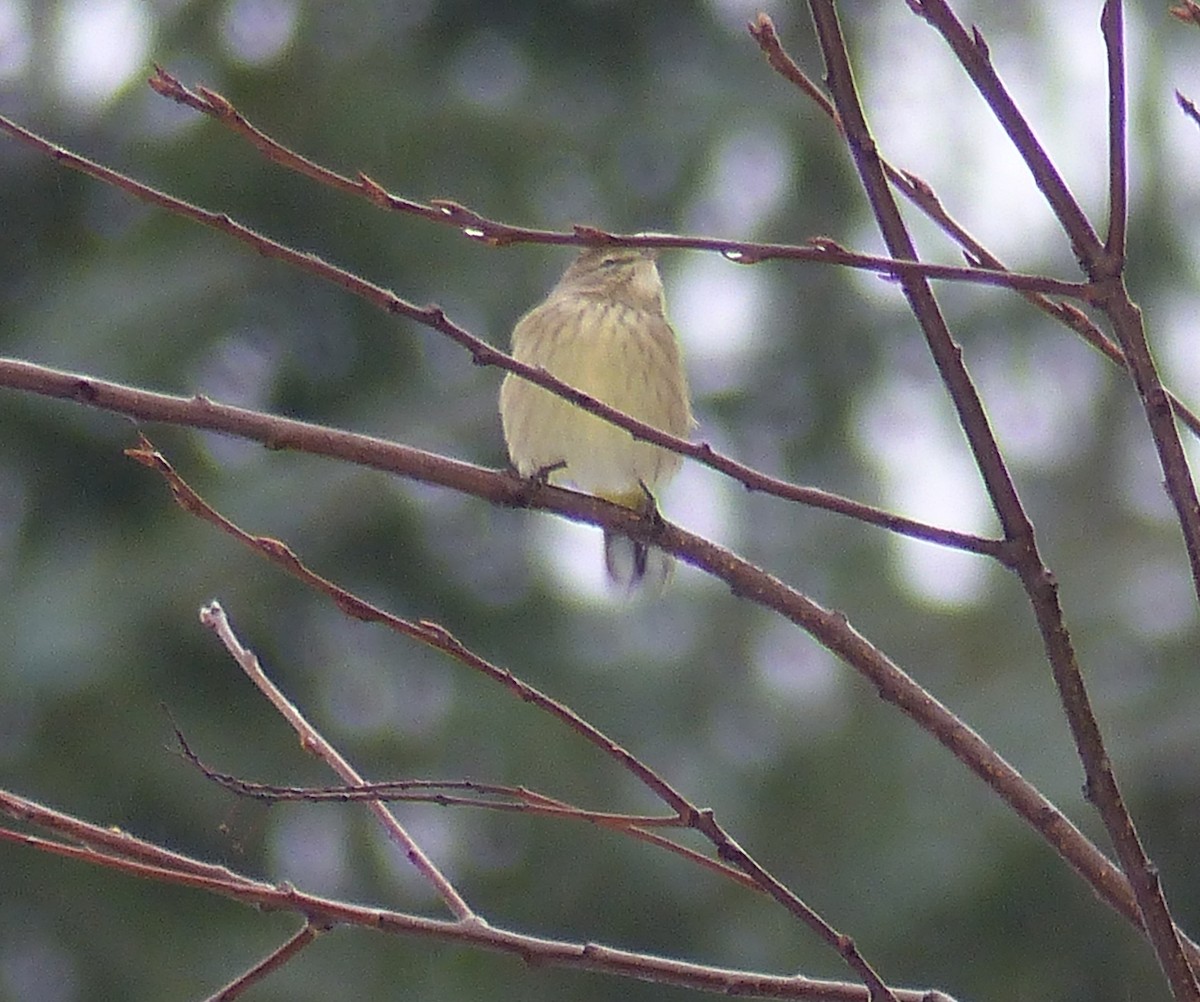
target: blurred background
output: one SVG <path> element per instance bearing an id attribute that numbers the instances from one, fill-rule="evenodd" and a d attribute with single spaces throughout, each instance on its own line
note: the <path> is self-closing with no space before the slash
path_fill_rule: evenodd
<path id="1" fill-rule="evenodd" d="M 799 243 L 817 234 L 880 251 L 848 158 L 825 118 L 767 67 L 744 25 L 762 8 L 815 80 L 824 72 L 803 4 L 775 2 L 301 2 L 297 0 L 0 0 L 0 111 L 68 148 L 361 274 L 417 303 L 433 303 L 497 346 L 570 260 L 562 248 L 481 246 L 450 228 L 382 212 L 281 171 L 211 121 L 154 95 L 144 82 L 153 64 L 224 94 L 259 127 L 314 160 L 416 199 L 450 198 L 506 222 L 563 229 L 574 223 Z M 805 635 L 686 567 L 658 602 L 617 602 L 603 591 L 599 531 L 323 460 L 174 428 L 144 427 L 187 480 L 244 529 L 285 539 L 313 568 L 400 615 L 436 619 L 476 651 L 578 710 L 720 818 L 739 842 L 857 944 L 890 984 L 943 989 L 961 999 L 1165 1000 L 1151 950 L 949 756 Z M 213 788 L 173 755 L 164 702 L 210 764 L 255 781 L 329 783 L 197 620 L 199 605 L 217 597 L 281 686 L 369 777 L 478 779 L 522 785 L 606 811 L 655 809 L 630 779 L 560 727 L 452 661 L 356 621 L 172 505 L 159 478 L 121 456 L 138 431 L 126 418 L 0 390 L 0 784 L 54 806 L 258 876 L 369 904 L 444 914 L 360 807 L 249 804 Z M 500 379 L 447 340 L 4 141 L 0 142 L 0 353 L 164 392 L 192 394 L 367 433 L 497 467 L 504 459 L 495 401 Z M 942 285 L 938 291 L 1040 535 L 1128 798 L 1184 927 L 1200 934 L 1200 724 L 1196 600 L 1139 404 L 1120 374 L 1074 337 L 1004 290 Z M 991 511 L 921 339 L 896 286 L 875 276 L 798 263 L 738 266 L 714 255 L 679 252 L 661 260 L 668 301 L 688 358 L 701 439 L 765 471 L 967 531 L 995 533 Z M 848 619 L 977 729 L 1103 846 L 1024 596 L 997 566 L 774 499 L 757 497 L 690 463 L 661 503 L 668 516 L 737 550 Z M 490 923 L 742 968 L 847 978 L 842 965 L 775 905 L 641 844 L 573 825 L 462 810 L 402 806 L 400 817 Z M 0 847 L 0 1000 L 201 999 L 283 941 L 296 920 L 9 847 Z M 1077 278 L 1070 250 L 999 130 L 933 31 L 897 0 L 841 5 L 869 118 L 885 155 L 933 184 L 951 211 L 1014 269 Z M 1128 4 L 1132 180 L 1129 281 L 1169 384 L 1194 406 L 1200 397 L 1195 325 L 1200 234 L 1200 130 L 1174 106 L 1175 88 L 1200 101 L 1200 34 L 1171 21 L 1162 2 Z M 955 5 L 986 34 L 995 63 L 1098 228 L 1105 224 L 1105 88 L 1098 1 Z M 509 957 L 339 929 L 245 996 L 250 999 L 683 999 L 689 992 L 569 972 L 527 969 Z M 957 252 L 910 211 L 923 255 L 958 264 Z"/>

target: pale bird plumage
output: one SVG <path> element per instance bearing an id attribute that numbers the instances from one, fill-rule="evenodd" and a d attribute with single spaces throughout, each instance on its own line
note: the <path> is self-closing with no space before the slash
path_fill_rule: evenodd
<path id="1" fill-rule="evenodd" d="M 676 336 L 667 318 L 661 281 L 651 252 L 635 248 L 603 247 L 585 249 L 571 264 L 545 300 L 522 317 L 513 331 L 512 354 L 520 361 L 543 368 L 565 382 L 662 431 L 686 438 L 693 423 L 686 380 Z M 528 477 L 553 467 L 548 478 L 634 509 L 644 510 L 677 472 L 682 462 L 680 455 L 634 438 L 630 433 L 511 373 L 505 376 L 500 393 L 500 414 L 510 458 L 519 473 Z M 668 555 L 606 532 L 605 552 L 608 575 L 617 585 L 629 590 L 647 579 L 663 584 L 673 565 Z"/>

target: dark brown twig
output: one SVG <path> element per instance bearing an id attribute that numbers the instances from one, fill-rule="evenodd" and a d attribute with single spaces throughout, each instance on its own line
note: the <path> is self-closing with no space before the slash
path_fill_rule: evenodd
<path id="1" fill-rule="evenodd" d="M 1123 13 L 1121 3 L 1108 0 L 1104 6 L 1101 19 L 1101 29 L 1106 44 L 1109 106 L 1108 123 L 1109 137 L 1109 218 L 1105 249 L 1110 266 L 1116 274 L 1124 270 L 1127 220 L 1127 110 L 1125 78 Z"/>
<path id="2" fill-rule="evenodd" d="M 192 92 L 160 67 L 148 82 L 156 92 L 205 114 L 242 137 L 273 162 L 338 191 L 364 198 L 381 208 L 456 227 L 472 240 L 496 246 L 530 243 L 579 247 L 596 243 L 669 249 L 716 251 L 735 263 L 750 265 L 769 260 L 798 260 L 858 268 L 894 277 L 915 271 L 933 278 L 977 283 L 1072 297 L 1086 301 L 1089 293 L 1086 284 L 1062 282 L 1051 278 L 983 268 L 900 261 L 852 252 L 831 240 L 815 238 L 806 245 L 778 244 L 670 234 L 618 234 L 579 224 L 569 232 L 522 227 L 491 219 L 451 199 L 435 199 L 427 204 L 394 195 L 361 172 L 355 181 L 299 155 L 253 126 L 226 98 L 204 87 Z M 20 139 L 19 126 L 0 118 L 0 126 Z M 68 166 L 84 169 L 81 165 L 64 160 Z M 212 226 L 207 219 L 196 220 Z"/>
<path id="3" fill-rule="evenodd" d="M 242 996 L 244 992 L 280 968 L 318 938 L 327 929 L 309 920 L 296 933 L 280 946 L 209 998 L 205 1002 L 229 1002 Z"/>
<path id="4" fill-rule="evenodd" d="M 372 438 L 217 404 L 203 398 L 183 399 L 149 393 L 86 377 L 0 359 L 0 384 L 156 421 L 208 429 L 267 444 L 337 458 L 468 493 L 495 503 L 536 507 L 593 524 L 617 527 L 670 551 L 725 581 L 735 593 L 747 596 L 802 627 L 867 679 L 885 700 L 894 704 L 946 747 L 1064 857 L 1105 902 L 1140 926 L 1140 912 L 1122 875 L 1080 831 L 981 738 L 849 626 L 844 617 L 824 609 L 770 575 L 715 544 L 663 522 L 657 529 L 648 528 L 636 513 L 590 496 L 543 485 L 529 485 L 507 475 Z M 288 566 L 288 550 L 271 539 L 261 538 L 259 551 Z"/>
<path id="5" fill-rule="evenodd" d="M 553 819 L 578 821 L 624 834 L 664 849 L 751 890 L 766 893 L 751 877 L 741 870 L 682 845 L 660 834 L 659 829 L 684 827 L 684 820 L 677 815 L 644 816 L 588 810 L 524 787 L 469 781 L 404 780 L 325 788 L 295 787 L 252 783 L 209 767 L 191 750 L 179 728 L 174 727 L 183 756 L 208 779 L 237 795 L 273 802 L 290 801 L 313 802 L 351 802 L 374 799 L 435 804 L 439 806 L 460 806 L 541 816 Z"/>
<path id="6" fill-rule="evenodd" d="M 1184 536 L 1196 589 L 1200 596 L 1200 508 L 1167 398 L 1148 348 L 1139 312 L 1129 299 L 1123 284 L 1125 193 L 1110 192 L 1110 248 L 1101 245 L 1086 218 L 992 67 L 987 45 L 977 28 L 969 35 L 944 0 L 909 0 L 910 6 L 941 33 L 1013 142 L 1070 240 L 1081 265 L 1099 292 L 1101 307 L 1110 318 L 1146 413 Z M 1200 1000 L 1200 990 L 1179 931 L 1170 914 L 1155 869 L 1147 857 L 1120 792 L 1065 624 L 1053 579 L 1038 554 L 1031 527 L 1020 538 L 1016 567 L 1033 605 L 1057 687 L 1087 779 L 1087 792 L 1102 818 L 1135 896 L 1143 926 L 1176 999 Z M 1110 185 L 1124 184 L 1124 50 L 1120 0 L 1106 0 L 1101 24 L 1109 55 L 1110 129 L 1123 131 L 1110 139 Z M 994 487 L 984 471 L 988 489 L 997 502 L 1006 533 L 1011 532 Z M 957 401 L 959 387 L 947 386 Z"/>
<path id="7" fill-rule="evenodd" d="M 988 46 L 978 29 L 969 34 L 944 0 L 908 0 L 909 6 L 939 31 L 988 104 L 999 123 L 1028 167 L 1036 184 L 1060 222 L 1073 247 L 1076 257 L 1089 275 L 1101 245 L 1090 223 L 1055 166 L 994 71 Z"/>
<path id="8" fill-rule="evenodd" d="M 1003 272 L 1010 270 L 948 213 L 928 183 L 910 172 L 897 168 L 881 156 L 880 162 L 890 182 L 962 249 L 965 259 L 974 267 Z M 751 35 L 763 50 L 770 65 L 812 99 L 844 136 L 844 128 L 833 104 L 805 74 L 785 50 L 770 18 L 764 13 L 748 26 Z M 1077 307 L 1039 292 L 1027 288 L 1017 290 L 1031 305 L 1068 327 L 1115 365 L 1127 370 L 1127 364 L 1121 348 L 1107 336 Z M 1178 396 L 1168 392 L 1172 409 L 1194 434 L 1200 437 L 1200 416 L 1186 406 Z M 1177 98 L 1182 103 L 1187 100 L 1177 93 Z"/>
<path id="9" fill-rule="evenodd" d="M 1198 110 L 1194 102 L 1177 90 L 1175 93 L 1177 103 L 1187 116 L 1193 120 L 1198 125 L 1200 125 L 1200 110 Z"/>
<path id="10" fill-rule="evenodd" d="M 61 832 L 81 844 L 69 844 L 0 827 L 0 840 L 157 882 L 207 891 L 263 910 L 292 912 L 319 926 L 348 925 L 429 940 L 496 951 L 533 964 L 592 971 L 731 996 L 797 1000 L 801 1002 L 867 1002 L 867 991 L 856 984 L 733 970 L 622 950 L 591 942 L 557 940 L 505 930 L 479 922 L 452 922 L 344 902 L 306 893 L 287 884 L 275 885 L 165 850 L 110 827 L 92 824 L 0 789 L 0 813 L 45 829 Z M 899 1002 L 953 1002 L 943 992 L 904 990 L 896 992 Z"/>
<path id="11" fill-rule="evenodd" d="M 273 539 L 251 535 L 210 507 L 176 472 L 143 436 L 139 448 L 127 450 L 129 456 L 159 473 L 166 481 L 174 499 L 185 510 L 211 524 L 278 565 L 310 587 L 330 597 L 345 614 L 366 622 L 376 622 L 448 655 L 465 666 L 501 684 L 521 699 L 555 718 L 624 768 L 677 815 L 681 824 L 698 830 L 712 841 L 719 857 L 746 873 L 760 889 L 780 903 L 842 957 L 856 973 L 870 972 L 852 939 L 839 932 L 734 842 L 708 811 L 701 811 L 651 768 L 566 706 L 467 648 L 445 628 L 426 619 L 414 622 L 389 614 L 308 569 L 285 544 Z M 301 736 L 303 745 L 316 751 L 353 785 L 362 785 L 362 779 L 282 695 L 262 670 L 256 657 L 236 638 L 220 606 L 213 602 L 201 610 L 201 621 L 214 629 L 248 675 Z M 462 921 L 478 921 L 467 905 L 424 857 L 413 859 L 414 845 L 407 855 L 435 885 Z M 382 804 L 372 798 L 368 806 L 392 828 L 400 828 Z"/>

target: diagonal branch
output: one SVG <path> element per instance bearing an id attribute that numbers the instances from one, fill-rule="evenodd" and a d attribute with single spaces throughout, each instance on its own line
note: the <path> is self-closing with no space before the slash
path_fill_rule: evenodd
<path id="1" fill-rule="evenodd" d="M 1089 276 L 1096 293 L 1096 303 L 1110 319 L 1143 406 L 1165 480 L 1183 535 L 1195 591 L 1200 599 L 1200 502 L 1174 421 L 1169 397 L 1163 386 L 1147 342 L 1141 313 L 1130 299 L 1123 278 L 1123 257 L 1112 257 L 1099 239 L 992 66 L 985 40 L 977 28 L 970 36 L 944 0 L 907 0 L 912 9 L 934 26 L 944 37 L 1019 152 L 1049 204 L 1061 222 L 1084 272 Z M 1120 89 L 1110 95 L 1110 127 L 1125 121 L 1124 100 L 1123 36 L 1118 0 L 1106 0 L 1102 24 L 1108 49 L 1110 83 L 1121 80 Z M 1114 164 L 1112 181 L 1124 181 L 1124 169 Z M 1124 193 L 1112 210 L 1124 217 Z M 1110 137 L 1110 147 L 1125 140 Z"/>
<path id="2" fill-rule="evenodd" d="M 95 825 L 0 789 L 0 813 L 44 829 L 67 833 L 80 846 L 0 828 L 0 840 L 167 884 L 207 891 L 263 910 L 291 912 L 318 926 L 348 925 L 432 941 L 486 949 L 512 956 L 527 963 L 602 973 L 730 996 L 797 1000 L 801 1002 L 868 1002 L 867 990 L 856 984 L 791 976 L 771 975 L 674 960 L 610 947 L 594 942 L 574 942 L 515 932 L 482 923 L 443 921 L 386 909 L 363 906 L 306 893 L 287 884 L 271 884 L 164 849 L 109 827 Z M 897 1002 L 954 1002 L 938 991 L 896 990 Z M 101 852 L 91 846 L 108 847 Z"/>
<path id="3" fill-rule="evenodd" d="M 1014 565 L 1030 597 L 1054 677 L 1086 775 L 1088 793 L 1098 809 L 1130 883 L 1145 930 L 1177 999 L 1200 1000 L 1200 991 L 1182 944 L 1182 936 L 1170 915 L 1156 871 L 1147 859 L 1117 783 L 1064 621 L 1053 579 L 1038 552 L 1032 527 L 1005 468 L 975 390 L 924 279 L 915 278 L 902 283 L 950 395 L 1008 539 L 1014 544 Z M 1198 591 L 1200 587 L 1200 513 L 1166 397 L 1150 358 L 1140 320 L 1122 285 L 1121 261 L 1108 258 L 1085 217 L 992 69 L 986 44 L 977 29 L 970 38 L 943 0 L 909 0 L 910 6 L 938 28 L 982 93 L 1023 157 L 1070 238 L 1081 263 L 1103 296 L 1149 418 L 1169 481 L 1172 473 L 1173 450 L 1177 450 L 1186 482 L 1172 485 L 1172 497 L 1179 507 L 1185 492 L 1192 498 L 1190 512 L 1179 511 Z M 860 104 L 832 0 L 810 0 L 837 108 L 859 173 L 890 253 L 899 258 L 916 255 L 887 186 Z M 1120 64 L 1123 48 L 1113 46 L 1120 29 L 1120 16 L 1112 13 L 1119 0 L 1108 0 L 1105 13 L 1110 59 Z M 1114 177 L 1123 177 L 1123 167 L 1114 163 Z M 1124 121 L 1123 109 L 1112 120 Z M 1123 87 L 1111 100 L 1123 98 Z"/>
<path id="4" fill-rule="evenodd" d="M 364 778 L 308 721 L 296 706 L 282 692 L 267 675 L 254 653 L 241 644 L 219 604 L 213 601 L 200 610 L 200 622 L 216 635 L 247 676 L 300 737 L 302 747 L 322 760 L 347 783 L 357 786 L 365 784 Z M 370 800 L 366 806 L 380 823 L 390 839 L 398 845 L 405 857 L 431 886 L 455 918 L 464 923 L 481 921 L 450 881 L 412 838 L 387 806 L 381 800 Z"/>
<path id="5" fill-rule="evenodd" d="M 666 433 L 616 409 L 558 379 L 541 368 L 528 366 L 483 341 L 452 321 L 436 306 L 419 307 L 352 273 L 263 236 L 220 213 L 209 212 L 147 186 L 46 142 L 0 116 L 0 130 L 5 130 L 66 165 L 118 187 L 145 202 L 153 204 L 234 237 L 266 257 L 277 259 L 347 290 L 387 313 L 405 316 L 450 338 L 471 353 L 474 364 L 511 371 L 644 440 L 691 458 L 742 483 L 748 489 L 835 512 L 906 535 L 1002 559 L 1001 547 L 993 540 L 931 526 L 813 488 L 805 487 L 767 476 L 712 449 L 707 442 L 694 443 Z M 808 249 L 823 256 L 837 251 L 824 246 Z M 21 363 L 0 363 L 10 371 Z"/>
<path id="6" fill-rule="evenodd" d="M 445 486 L 499 504 L 540 508 L 576 520 L 612 528 L 669 551 L 726 582 L 735 594 L 746 596 L 795 623 L 862 675 L 877 691 L 941 743 L 1048 842 L 1107 904 L 1140 928 L 1141 916 L 1127 882 L 1116 867 L 1049 801 L 973 731 L 851 627 L 842 614 L 828 611 L 771 575 L 716 544 L 665 522 L 650 525 L 634 511 L 567 490 L 520 481 L 515 477 L 369 437 L 215 404 L 203 398 L 181 400 L 21 363 L 0 361 L 0 385 L 11 385 L 150 420 L 209 429 L 282 448 L 339 458 L 423 482 Z M 433 641 L 445 642 L 445 652 L 457 657 L 458 641 L 435 624 L 419 624 Z M 276 555 L 285 568 L 295 561 L 283 545 L 265 539 L 259 552 Z M 495 679 L 504 684 L 523 685 L 500 669 Z M 351 613 L 369 621 L 374 615 L 366 604 Z M 1053 582 L 1047 573 L 1045 583 L 1054 598 Z"/>
<path id="7" fill-rule="evenodd" d="M 901 287 L 925 334 L 931 354 L 952 402 L 1008 542 L 1017 546 L 1029 545 L 1034 533 L 991 430 L 990 422 L 928 283 L 917 275 L 900 279 Z M 829 83 L 850 150 L 888 251 L 896 258 L 916 260 L 916 251 L 891 192 L 859 101 L 838 20 L 831 0 L 809 0 L 825 59 Z"/>
<path id="8" fill-rule="evenodd" d="M 261 981 L 284 965 L 308 946 L 312 944 L 326 928 L 309 920 L 292 936 L 277 948 L 210 997 L 204 1002 L 228 1002 L 241 996 L 247 989 Z"/>
<path id="9" fill-rule="evenodd" d="M 252 125 L 227 99 L 205 87 L 192 91 L 159 66 L 148 84 L 159 94 L 209 116 L 247 141 L 271 161 L 337 191 L 366 199 L 378 207 L 458 228 L 470 239 L 497 247 L 523 243 L 578 246 L 609 244 L 667 249 L 705 250 L 720 253 L 735 263 L 753 264 L 768 260 L 799 260 L 857 268 L 895 277 L 916 272 L 935 278 L 1002 286 L 1024 291 L 1061 295 L 1086 301 L 1090 293 L 1086 284 L 1065 282 L 1043 276 L 1023 275 L 986 267 L 961 267 L 897 260 L 852 252 L 831 241 L 814 238 L 807 246 L 742 241 L 719 238 L 656 233 L 622 235 L 579 224 L 567 232 L 516 226 L 486 217 L 451 199 L 435 199 L 427 204 L 392 194 L 361 172 L 354 181 L 291 150 Z M 31 133 L 0 117 L 0 127 L 25 142 Z M 65 165 L 83 169 L 80 165 L 64 159 Z M 33 137 L 49 148 L 47 141 Z"/>
<path id="10" fill-rule="evenodd" d="M 973 266 L 1000 272 L 1009 272 L 1007 266 L 984 246 L 947 212 L 937 195 L 926 181 L 908 171 L 899 169 L 881 157 L 880 162 L 891 184 L 895 187 L 961 248 L 967 261 Z M 748 26 L 750 33 L 763 51 L 770 65 L 816 103 L 844 137 L 844 128 L 833 104 L 809 78 L 784 49 L 771 19 L 764 13 Z M 1019 288 L 1019 292 L 1031 305 L 1069 328 L 1114 364 L 1123 369 L 1129 368 L 1120 346 L 1107 336 L 1077 307 L 1028 288 Z M 1177 395 L 1167 391 L 1173 412 L 1200 438 L 1200 416 L 1187 407 Z M 1177 92 L 1177 98 L 1186 111 L 1190 105 L 1192 115 L 1200 124 L 1200 116 L 1185 98 Z"/>
<path id="11" fill-rule="evenodd" d="M 995 72 L 986 41 L 977 29 L 969 34 L 950 8 L 946 0 L 906 0 L 911 9 L 931 24 L 940 32 L 979 91 L 1029 169 L 1034 181 L 1062 226 L 1082 267 L 1093 279 L 1092 268 L 1103 249 L 1092 226 L 1055 166 Z"/>
<path id="12" fill-rule="evenodd" d="M 274 448 L 298 448 L 405 475 L 425 482 L 469 490 L 496 503 L 519 507 L 541 508 L 538 499 L 550 488 L 509 477 L 485 483 L 475 473 L 497 473 L 399 445 L 389 458 L 403 457 L 403 467 L 382 465 L 379 450 L 366 444 L 392 445 L 362 436 L 350 436 L 325 428 L 326 435 L 306 434 L 303 447 L 290 438 L 293 430 L 317 427 L 214 403 L 201 396 L 186 398 L 158 394 L 0 356 L 0 386 L 73 400 L 138 418 L 218 431 L 246 432 Z M 647 439 L 677 445 L 677 450 L 731 477 L 752 490 L 826 510 L 901 534 L 1004 561 L 1005 553 L 1002 542 L 921 522 L 833 494 L 772 478 L 710 449 L 707 443 L 691 443 L 666 434 L 625 415 L 547 375 L 513 360 L 513 364 L 565 389 L 567 393 L 612 414 L 619 425 L 645 429 Z M 581 503 L 570 516 L 628 534 L 632 525 L 644 525 L 645 519 L 629 519 L 629 508 L 611 522 L 594 513 L 618 507 L 598 500 L 599 507 Z M 589 497 L 562 490 L 576 498 Z"/>
<path id="13" fill-rule="evenodd" d="M 701 811 L 647 765 L 566 706 L 471 651 L 442 626 L 427 620 L 412 622 L 393 615 L 361 599 L 309 570 L 282 542 L 248 534 L 212 508 L 185 483 L 144 437 L 137 449 L 128 450 L 131 457 L 162 474 L 177 502 L 188 512 L 197 515 L 279 565 L 305 583 L 331 598 L 344 613 L 360 620 L 379 623 L 449 655 L 467 667 L 503 684 L 524 702 L 537 706 L 613 759 L 675 812 L 680 824 L 696 829 L 711 840 L 720 858 L 737 867 L 753 881 L 756 887 L 783 905 L 841 957 L 871 988 L 872 1002 L 896 1000 L 861 955 L 851 937 L 842 934 L 733 841 L 709 811 Z M 312 748 L 354 786 L 363 781 L 269 680 L 254 655 L 237 640 L 217 602 L 201 609 L 201 621 L 216 631 L 241 667 L 301 736 L 303 746 Z M 463 922 L 480 921 L 415 846 L 379 800 L 372 798 L 369 806 L 403 845 L 414 864 L 438 889 Z"/>
<path id="14" fill-rule="evenodd" d="M 430 803 L 442 806 L 460 806 L 578 821 L 624 834 L 664 849 L 751 890 L 765 893 L 764 889 L 742 870 L 698 852 L 660 834 L 660 829 L 685 827 L 687 820 L 678 815 L 642 816 L 585 809 L 528 788 L 467 780 L 394 780 L 362 785 L 318 788 L 283 786 L 252 783 L 235 776 L 219 772 L 202 762 L 176 726 L 175 733 L 183 756 L 209 780 L 237 795 L 271 803 L 287 801 L 344 803 L 377 798 L 381 800 Z"/>

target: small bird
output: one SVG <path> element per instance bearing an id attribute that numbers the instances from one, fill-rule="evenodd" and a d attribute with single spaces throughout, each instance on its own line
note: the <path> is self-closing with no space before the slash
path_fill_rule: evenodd
<path id="1" fill-rule="evenodd" d="M 513 330 L 512 355 L 521 362 L 542 368 L 572 386 L 656 428 L 686 438 L 693 424 L 686 378 L 675 333 L 667 318 L 663 289 L 652 249 L 603 246 L 583 249 L 545 299 L 520 319 Z M 647 442 L 510 372 L 502 382 L 499 407 L 505 441 L 512 463 L 522 476 L 545 476 L 551 483 L 566 484 L 637 511 L 655 512 L 654 493 L 666 486 L 680 468 L 682 456 Z M 629 593 L 647 580 L 661 587 L 669 577 L 674 562 L 669 555 L 605 530 L 605 566 L 611 583 Z"/>

